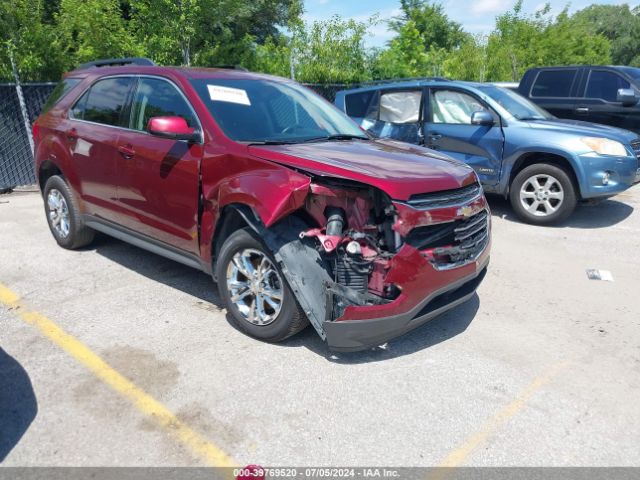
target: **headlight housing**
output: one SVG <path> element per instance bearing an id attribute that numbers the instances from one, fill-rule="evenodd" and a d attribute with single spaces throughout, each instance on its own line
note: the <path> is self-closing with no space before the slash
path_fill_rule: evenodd
<path id="1" fill-rule="evenodd" d="M 622 143 L 605 138 L 593 137 L 582 137 L 581 140 L 585 145 L 595 152 L 601 155 L 620 156 L 627 156 L 628 154 L 626 149 Z"/>

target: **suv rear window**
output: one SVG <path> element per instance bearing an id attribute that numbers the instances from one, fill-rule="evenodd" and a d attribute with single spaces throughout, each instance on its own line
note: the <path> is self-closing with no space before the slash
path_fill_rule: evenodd
<path id="1" fill-rule="evenodd" d="M 562 70 L 546 70 L 539 73 L 536 79 L 531 92 L 531 97 L 569 97 L 573 83 L 578 69 L 564 69 Z"/>
<path id="2" fill-rule="evenodd" d="M 123 126 L 122 115 L 133 80 L 131 77 L 117 77 L 100 80 L 93 85 L 76 103 L 72 110 L 73 118 L 109 125 L 118 126 Z"/>
<path id="3" fill-rule="evenodd" d="M 70 91 L 74 87 L 81 82 L 81 79 L 75 78 L 67 78 L 59 82 L 50 95 L 43 107 L 42 113 L 46 113 L 50 109 Z"/>

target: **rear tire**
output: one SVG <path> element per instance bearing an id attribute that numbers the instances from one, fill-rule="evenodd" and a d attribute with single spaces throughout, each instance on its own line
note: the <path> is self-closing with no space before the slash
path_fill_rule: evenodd
<path id="1" fill-rule="evenodd" d="M 216 264 L 216 271 L 219 293 L 225 304 L 231 321 L 235 327 L 252 337 L 269 342 L 279 342 L 303 330 L 308 324 L 308 320 L 298 303 L 270 250 L 248 227 L 232 233 L 225 241 L 220 250 Z"/>
<path id="2" fill-rule="evenodd" d="M 93 241 L 96 232 L 83 224 L 78 203 L 72 191 L 62 176 L 52 176 L 46 181 L 44 189 L 44 204 L 47 221 L 51 232 L 59 246 L 68 249 L 76 249 L 87 245 Z"/>
<path id="3" fill-rule="evenodd" d="M 561 222 L 571 215 L 577 205 L 577 194 L 574 184 L 569 175 L 563 168 L 547 163 L 540 163 L 526 167 L 515 176 L 510 188 L 510 202 L 517 216 L 526 223 L 537 225 L 546 225 Z"/>

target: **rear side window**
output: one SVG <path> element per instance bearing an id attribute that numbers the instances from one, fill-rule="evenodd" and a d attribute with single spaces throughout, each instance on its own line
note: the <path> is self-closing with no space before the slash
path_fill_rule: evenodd
<path id="1" fill-rule="evenodd" d="M 195 115 L 187 102 L 174 85 L 167 81 L 153 78 L 140 78 L 132 107 L 130 128 L 141 131 L 145 131 L 150 118 L 162 116 L 175 116 L 182 117 L 187 123 L 189 127 L 195 128 L 199 128 Z"/>
<path id="2" fill-rule="evenodd" d="M 422 96 L 422 90 L 416 91 L 408 91 L 390 92 L 382 94 L 380 100 L 380 110 L 379 117 L 380 121 L 397 124 L 417 123 L 419 121 L 421 100 Z"/>
<path id="3" fill-rule="evenodd" d="M 123 126 L 123 112 L 127 102 L 127 98 L 133 82 L 133 78 L 127 77 L 117 77 L 100 80 L 93 85 L 78 101 L 72 109 L 72 114 L 73 118 L 109 125 L 118 126 Z"/>
<path id="4" fill-rule="evenodd" d="M 346 112 L 350 117 L 375 119 L 378 115 L 378 101 L 379 91 L 373 90 L 372 91 L 368 91 L 350 94 L 345 96 L 345 108 Z"/>
<path id="5" fill-rule="evenodd" d="M 70 91 L 74 87 L 81 82 L 81 79 L 75 78 L 67 78 L 58 83 L 52 92 L 43 107 L 42 113 L 46 113 L 50 109 Z"/>
<path id="6" fill-rule="evenodd" d="M 564 69 L 562 70 L 546 70 L 539 73 L 536 79 L 531 92 L 531 97 L 570 97 L 571 89 L 577 73 L 577 69 Z"/>
<path id="7" fill-rule="evenodd" d="M 590 74 L 585 97 L 589 98 L 602 99 L 611 102 L 617 101 L 617 93 L 618 89 L 626 89 L 630 88 L 630 84 L 617 74 L 609 71 L 597 70 L 593 70 Z"/>

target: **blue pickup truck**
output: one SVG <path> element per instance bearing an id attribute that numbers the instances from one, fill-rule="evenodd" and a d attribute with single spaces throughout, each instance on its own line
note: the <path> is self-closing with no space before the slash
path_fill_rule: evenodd
<path id="1" fill-rule="evenodd" d="M 508 196 L 515 212 L 524 222 L 540 225 L 551 224 L 567 218 L 573 211 L 578 201 L 606 198 L 622 192 L 640 179 L 640 138 L 632 132 L 612 127 L 572 120 L 560 120 L 511 90 L 494 85 L 437 79 L 423 79 L 400 82 L 374 84 L 361 88 L 339 91 L 334 103 L 369 132 L 378 137 L 387 137 L 424 146 L 442 152 L 473 167 L 487 192 Z"/>

